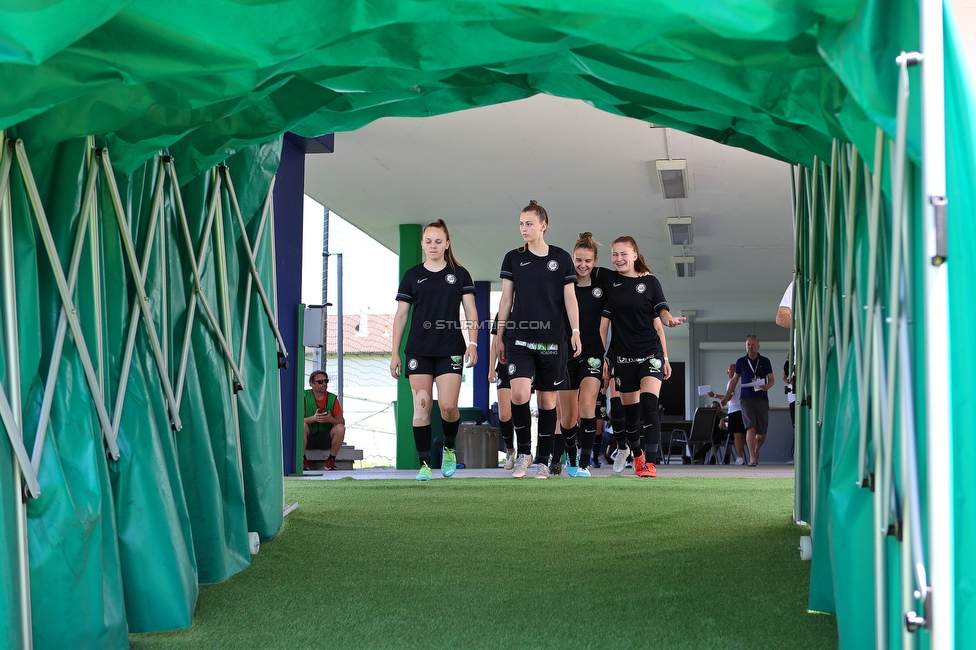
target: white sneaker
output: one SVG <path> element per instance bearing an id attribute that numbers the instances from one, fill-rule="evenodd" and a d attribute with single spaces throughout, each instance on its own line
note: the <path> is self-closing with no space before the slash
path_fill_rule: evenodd
<path id="1" fill-rule="evenodd" d="M 536 471 L 536 478 L 545 480 L 550 478 L 550 468 L 543 463 L 538 463 Z"/>
<path id="2" fill-rule="evenodd" d="M 613 466 L 613 471 L 616 473 L 621 473 L 625 468 L 627 464 L 627 458 L 629 454 L 629 450 L 626 446 L 618 449 L 614 452 L 613 459 L 614 459 Z"/>
<path id="3" fill-rule="evenodd" d="M 740 457 L 736 459 L 734 464 L 737 465 L 744 465 L 744 459 Z"/>
<path id="4" fill-rule="evenodd" d="M 525 477 L 532 460 L 531 456 L 527 454 L 519 454 L 515 461 L 512 476 L 515 478 L 523 478 Z"/>
<path id="5" fill-rule="evenodd" d="M 580 478 L 587 477 L 591 477 L 591 474 L 589 468 L 584 468 L 580 467 L 576 472 L 575 477 Z"/>
<path id="6" fill-rule="evenodd" d="M 504 469 L 510 471 L 514 469 L 515 465 L 515 451 L 510 451 L 506 453 L 506 456 L 504 465 Z"/>

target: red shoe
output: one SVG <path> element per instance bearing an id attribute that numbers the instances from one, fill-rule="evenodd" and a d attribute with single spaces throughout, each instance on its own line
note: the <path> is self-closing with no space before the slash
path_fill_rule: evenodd
<path id="1" fill-rule="evenodd" d="M 646 455 L 642 454 L 634 459 L 635 467 L 635 472 L 638 477 L 642 477 L 653 478 L 657 476 L 656 468 L 653 463 L 648 463 L 644 460 Z"/>
<path id="2" fill-rule="evenodd" d="M 337 470 L 335 458 L 330 456 L 325 462 L 325 466 L 327 470 Z"/>
<path id="3" fill-rule="evenodd" d="M 303 457 L 303 471 L 309 471 L 310 469 L 309 463 L 305 457 Z"/>

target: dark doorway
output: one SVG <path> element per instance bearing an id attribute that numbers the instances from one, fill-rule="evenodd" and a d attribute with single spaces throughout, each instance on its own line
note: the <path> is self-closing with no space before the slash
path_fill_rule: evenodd
<path id="1" fill-rule="evenodd" d="M 667 381 L 663 382 L 658 402 L 663 409 L 663 415 L 670 418 L 675 417 L 683 420 L 685 416 L 686 395 L 685 386 L 685 362 L 671 362 L 672 374 Z"/>

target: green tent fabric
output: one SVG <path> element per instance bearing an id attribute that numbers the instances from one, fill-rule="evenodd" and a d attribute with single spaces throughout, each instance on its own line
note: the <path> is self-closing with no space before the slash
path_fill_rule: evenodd
<path id="1" fill-rule="evenodd" d="M 108 461 L 78 351 L 69 338 L 62 357 L 39 475 L 43 492 L 27 506 L 32 606 L 34 612 L 34 647 L 128 647 L 128 633 L 190 626 L 199 582 L 222 581 L 250 565 L 249 530 L 268 540 L 279 532 L 282 514 L 281 442 L 275 340 L 266 320 L 254 308 L 244 352 L 254 370 L 253 395 L 235 397 L 230 376 L 199 309 L 189 325 L 193 333 L 181 412 L 182 430 L 173 432 L 160 383 L 160 371 L 142 323 L 138 326 L 119 430 L 119 460 Z M 20 362 L 24 397 L 25 444 L 32 450 L 61 304 L 46 253 L 40 245 L 21 176 L 14 172 L 10 182 L 14 222 Z M 104 371 L 103 389 L 111 412 L 121 385 L 122 359 L 136 297 L 106 184 L 100 185 L 95 243 L 86 245 L 84 267 L 98 271 L 80 274 L 75 297 L 89 351 L 100 341 L 105 352 L 93 362 Z M 181 248 L 175 207 L 169 202 L 149 250 L 145 285 L 155 325 L 169 354 L 166 373 L 176 379 L 192 286 L 185 247 Z M 76 230 L 91 149 L 86 139 L 64 142 L 46 157 L 52 163 L 35 176 L 61 262 L 67 267 Z M 249 269 L 227 204 L 220 223 L 225 239 L 211 242 L 203 270 L 203 292 L 228 322 L 239 324 L 230 340 L 240 346 L 244 288 L 239 279 Z M 243 218 L 254 230 L 279 159 L 279 144 L 247 146 L 226 162 L 245 191 L 238 197 Z M 160 162 L 158 157 L 117 181 L 136 250 L 141 257 L 148 236 Z M 16 540 L 9 499 L 4 499 L 4 571 L 5 639 L 17 639 Z M 201 175 L 182 188 L 191 234 L 199 242 L 208 211 L 210 176 Z M 257 263 L 270 289 L 269 229 L 265 229 Z M 233 277 L 236 294 L 222 302 L 217 273 Z M 246 424 L 238 426 L 235 405 L 240 400 L 249 416 Z"/>
<path id="2" fill-rule="evenodd" d="M 105 133 L 119 169 L 128 173 L 161 148 L 167 148 L 182 161 L 181 172 L 192 178 L 247 142 L 270 140 L 287 129 L 306 136 L 357 128 L 381 116 L 423 116 L 522 98 L 541 92 L 584 99 L 605 110 L 674 127 L 793 162 L 810 164 L 814 155 L 827 156 L 834 135 L 859 144 L 872 142 L 874 122 L 892 126 L 895 71 L 890 62 L 898 51 L 916 46 L 915 4 L 855 1 L 776 3 L 762 1 L 727 3 L 604 2 L 436 3 L 426 2 L 358 3 L 297 0 L 290 2 L 238 3 L 227 0 L 210 2 L 61 4 L 59 30 L 42 29 L 52 14 L 45 3 L 1 27 L 5 47 L 0 53 L 7 92 L 0 101 L 0 127 L 19 124 L 23 139 L 39 147 L 91 133 Z"/>
<path id="3" fill-rule="evenodd" d="M 972 277 L 976 277 L 976 252 L 971 244 L 972 221 L 976 211 L 976 198 L 973 193 L 973 181 L 976 177 L 976 114 L 973 109 L 976 99 L 969 81 L 972 77 L 962 50 L 958 29 L 949 15 L 946 24 L 946 79 L 947 165 L 947 193 L 953 207 L 948 211 L 949 245 L 949 281 L 950 301 L 948 314 L 952 352 L 951 376 L 953 425 L 955 429 L 953 466 L 956 525 L 954 545 L 958 549 L 968 549 L 976 535 L 976 480 L 970 462 L 976 452 L 976 438 L 970 434 L 972 414 L 976 408 L 976 398 L 968 388 L 976 383 L 976 341 L 972 335 L 973 307 L 971 296 Z M 961 642 L 976 637 L 976 558 L 972 552 L 956 553 L 956 638 Z"/>
<path id="4" fill-rule="evenodd" d="M 833 139 L 852 144 L 872 169 L 876 126 L 894 137 L 898 53 L 918 49 L 918 3 L 907 0 L 691 1 L 678 5 L 657 0 L 372 3 L 313 0 L 126 2 L 68 0 L 60 3 L 31 2 L 0 10 L 0 128 L 25 141 L 63 263 L 67 262 L 82 195 L 88 135 L 110 151 L 138 251 L 146 237 L 161 150 L 175 158 L 193 241 L 200 240 L 217 176 L 212 166 L 227 161 L 252 243 L 285 130 L 305 136 L 355 129 L 383 116 L 426 116 L 524 98 L 540 92 L 582 99 L 603 110 L 671 127 L 804 166 L 830 160 Z M 37 611 L 55 602 L 86 602 L 87 607 L 58 610 L 63 624 L 35 623 L 35 646 L 125 647 L 125 632 L 186 626 L 192 618 L 197 582 L 221 580 L 248 566 L 247 531 L 272 538 L 281 526 L 281 458 L 276 345 L 254 301 L 246 329 L 241 314 L 248 289 L 241 233 L 225 198 L 201 287 L 236 347 L 246 334 L 247 390 L 237 393 L 212 330 L 199 314 L 187 324 L 191 273 L 170 200 L 146 280 L 158 332 L 168 332 L 166 369 L 160 369 L 143 326 L 138 333 L 119 436 L 120 459 L 108 463 L 77 348 L 66 345 L 41 471 L 43 494 L 28 504 L 32 594 Z M 818 382 L 826 371 L 825 419 L 800 418 L 799 439 L 821 445 L 814 472 L 797 477 L 804 500 L 798 515 L 815 523 L 810 607 L 836 613 L 842 646 L 863 647 L 874 640 L 872 572 L 869 498 L 854 482 L 860 405 L 842 390 L 840 349 L 831 345 L 823 370 L 812 356 L 828 343 L 831 328 L 800 326 L 812 358 L 801 359 Z M 950 262 L 949 269 L 954 429 L 965 432 L 976 354 L 967 328 L 973 318 L 966 288 L 976 265 L 967 237 L 976 169 L 973 98 L 952 17 L 947 15 L 945 48 Z M 28 445 L 32 438 L 61 304 L 21 185 L 10 184 L 19 350 L 0 343 L 0 360 L 18 354 Z M 107 394 L 114 396 L 134 290 L 101 188 L 99 250 L 84 253 L 103 271 L 77 291 L 86 339 L 104 341 Z M 0 633 L 19 642 L 16 581 L 16 495 L 10 495 L 12 451 L 1 443 Z M 976 532 L 976 478 L 963 464 L 974 455 L 973 441 L 958 435 L 954 461 L 957 548 L 965 548 Z M 180 395 L 183 430 L 171 432 L 166 402 L 153 378 L 178 368 L 180 334 L 191 327 L 190 369 Z M 957 555 L 956 642 L 973 636 L 973 559 Z M 828 234 L 814 213 L 814 227 L 798 269 L 825 287 Z M 913 69 L 907 149 L 915 191 L 921 152 L 919 72 Z M 897 543 L 888 541 L 889 623 L 893 640 L 901 622 Z M 922 290 L 911 303 L 915 356 L 925 334 Z M 264 287 L 272 285 L 268 231 L 255 244 Z M 884 220 L 890 219 L 890 160 L 884 160 Z M 909 271 L 918 290 L 923 259 L 915 242 Z M 95 288 L 130 299 L 97 305 L 89 297 Z M 864 266 L 862 209 L 857 217 L 858 270 Z M 924 397 L 925 373 L 916 362 L 915 394 Z M 917 426 L 920 459 L 926 458 L 924 425 Z M 920 200 L 909 215 L 918 242 Z M 0 377 L 9 388 L 11 364 L 2 365 Z"/>

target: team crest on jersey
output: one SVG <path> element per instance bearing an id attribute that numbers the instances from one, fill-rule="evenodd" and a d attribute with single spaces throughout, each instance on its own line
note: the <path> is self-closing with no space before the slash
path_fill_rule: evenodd
<path id="1" fill-rule="evenodd" d="M 418 366 L 418 362 L 416 358 L 411 358 L 408 362 L 408 368 L 411 370 L 416 370 Z"/>
<path id="2" fill-rule="evenodd" d="M 652 357 L 649 360 L 650 365 L 654 370 L 658 370 L 662 368 L 663 363 L 660 359 Z"/>
<path id="3" fill-rule="evenodd" d="M 555 271 L 557 270 L 559 265 L 558 264 L 555 260 L 550 260 L 547 265 L 547 268 L 551 271 Z"/>
<path id="4" fill-rule="evenodd" d="M 641 283 L 636 286 L 636 291 L 641 294 L 643 294 L 646 290 L 646 285 L 643 283 Z"/>
<path id="5" fill-rule="evenodd" d="M 589 357 L 586 361 L 590 368 L 599 368 L 601 365 L 601 360 L 593 357 Z"/>
<path id="6" fill-rule="evenodd" d="M 516 365 L 514 364 L 509 364 L 508 369 L 508 371 L 510 375 L 515 373 L 516 369 Z"/>
<path id="7" fill-rule="evenodd" d="M 591 294 L 593 297 L 598 299 L 602 297 L 603 293 L 603 292 L 602 288 L 598 287 L 594 287 L 591 292 Z"/>
<path id="8" fill-rule="evenodd" d="M 445 280 L 450 284 L 455 284 L 457 279 L 456 276 L 452 274 L 448 274 L 445 278 Z"/>

